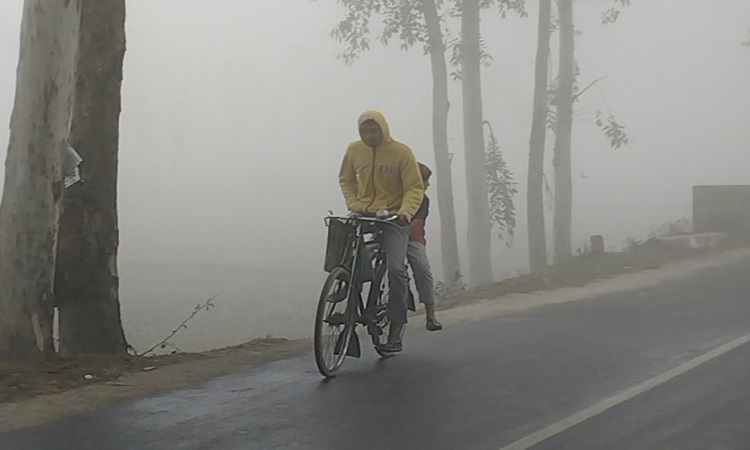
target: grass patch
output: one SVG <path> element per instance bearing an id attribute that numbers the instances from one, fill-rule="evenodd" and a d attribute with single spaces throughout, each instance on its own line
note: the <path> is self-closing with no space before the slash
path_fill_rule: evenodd
<path id="1" fill-rule="evenodd" d="M 526 274 L 499 282 L 470 289 L 443 301 L 439 309 L 447 309 L 474 300 L 495 298 L 514 293 L 525 293 L 567 287 L 580 287 L 594 281 L 618 275 L 655 269 L 659 268 L 668 263 L 714 254 L 724 250 L 738 247 L 737 243 L 729 242 L 716 249 L 694 249 L 678 246 L 657 240 L 651 240 L 636 244 L 624 251 L 599 254 L 587 254 L 574 257 L 562 264 L 551 266 L 541 272 L 533 274 Z"/>

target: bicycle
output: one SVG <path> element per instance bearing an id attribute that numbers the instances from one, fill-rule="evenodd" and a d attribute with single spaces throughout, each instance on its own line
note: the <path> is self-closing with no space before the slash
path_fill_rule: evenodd
<path id="1" fill-rule="evenodd" d="M 324 221 L 329 230 L 325 269 L 329 274 L 324 284 L 318 304 L 315 322 L 314 345 L 315 360 L 320 373 L 326 377 L 332 377 L 342 365 L 346 356 L 361 357 L 361 351 L 356 326 L 363 325 L 370 336 L 376 352 L 382 357 L 391 356 L 381 348 L 387 342 L 387 329 L 390 323 L 387 314 L 388 297 L 387 292 L 386 257 L 382 244 L 382 226 L 393 226 L 397 216 L 380 214 L 376 217 L 328 215 Z M 366 297 L 367 301 L 363 302 L 364 285 L 368 283 L 369 287 Z M 413 311 L 413 296 L 410 289 L 408 299 Z M 365 242 L 365 235 L 371 238 Z"/>

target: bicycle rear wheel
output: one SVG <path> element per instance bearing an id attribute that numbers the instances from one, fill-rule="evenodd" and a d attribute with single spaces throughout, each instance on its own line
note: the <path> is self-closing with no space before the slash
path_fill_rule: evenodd
<path id="1" fill-rule="evenodd" d="M 346 356 L 355 323 L 356 305 L 351 304 L 348 293 L 351 279 L 349 271 L 342 267 L 336 267 L 329 274 L 324 284 L 319 301 L 316 315 L 314 339 L 314 350 L 316 364 L 321 374 L 331 378 L 342 365 Z"/>

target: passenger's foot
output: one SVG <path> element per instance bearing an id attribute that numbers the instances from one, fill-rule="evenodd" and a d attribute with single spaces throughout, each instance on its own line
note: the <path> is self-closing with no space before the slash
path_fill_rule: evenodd
<path id="1" fill-rule="evenodd" d="M 442 325 L 436 318 L 432 317 L 433 318 L 428 318 L 426 321 L 426 329 L 429 331 L 438 331 L 443 329 Z"/>

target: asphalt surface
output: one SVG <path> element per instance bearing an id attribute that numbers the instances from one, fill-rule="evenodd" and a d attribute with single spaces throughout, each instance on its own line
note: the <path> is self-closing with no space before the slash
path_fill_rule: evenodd
<path id="1" fill-rule="evenodd" d="M 544 307 L 502 317 L 452 326 L 438 333 L 407 332 L 404 354 L 380 361 L 369 347 L 363 348 L 363 358 L 347 360 L 340 376 L 325 383 L 317 372 L 311 354 L 213 380 L 190 389 L 182 389 L 26 429 L 0 434 L 1 449 L 145 449 L 200 448 L 257 449 L 282 448 L 335 449 L 496 449 L 528 439 L 555 424 L 565 424 L 532 444 L 535 449 L 718 449 L 750 449 L 750 344 L 741 342 L 709 359 L 704 356 L 750 335 L 750 261 L 701 271 L 693 277 L 644 289 Z M 639 386 L 652 386 L 620 402 L 617 396 Z M 578 421 L 575 415 L 604 403 L 607 407 Z M 680 366 L 703 359 L 707 359 L 680 373 Z"/>

